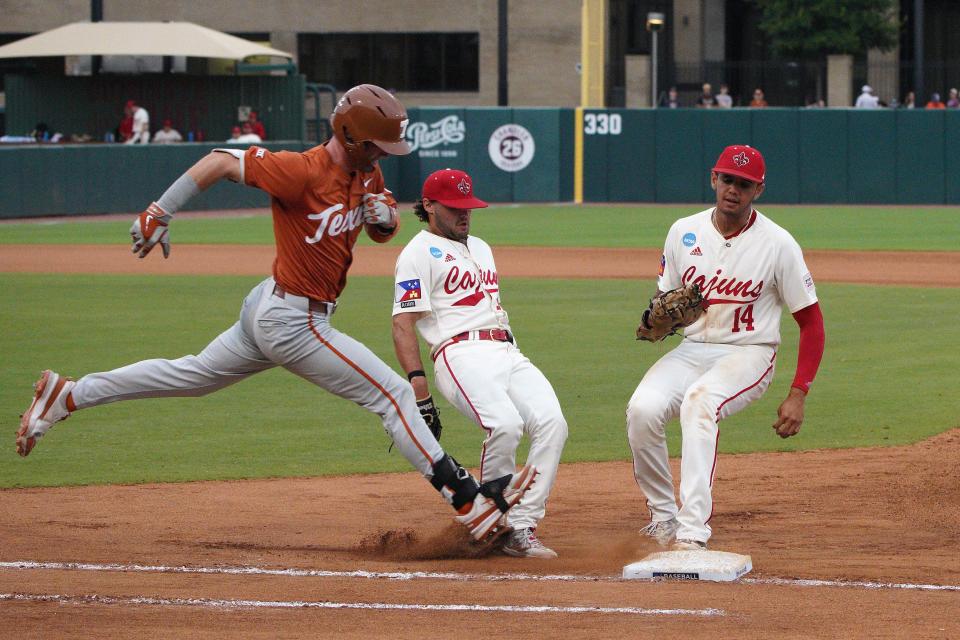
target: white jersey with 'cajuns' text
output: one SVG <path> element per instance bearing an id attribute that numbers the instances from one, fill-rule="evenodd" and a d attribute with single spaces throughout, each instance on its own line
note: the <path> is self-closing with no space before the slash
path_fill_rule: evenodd
<path id="1" fill-rule="evenodd" d="M 465 331 L 500 328 L 509 330 L 508 316 L 500 304 L 498 276 L 491 248 L 487 243 L 476 237 L 468 236 L 466 244 L 438 236 L 423 229 L 405 247 L 398 258 L 396 265 L 393 315 L 411 312 L 430 312 L 415 323 L 424 340 L 433 348 L 452 337 Z"/>
<path id="2" fill-rule="evenodd" d="M 751 345 L 779 345 L 781 309 L 784 304 L 792 313 L 817 302 L 815 286 L 798 244 L 790 233 L 754 209 L 746 226 L 736 235 L 726 238 L 713 226 L 712 208 L 674 222 L 668 233 L 660 267 L 658 290 L 666 291 L 692 283 L 698 284 L 709 305 L 705 314 L 696 322 L 685 329 L 685 339 L 698 342 Z"/>

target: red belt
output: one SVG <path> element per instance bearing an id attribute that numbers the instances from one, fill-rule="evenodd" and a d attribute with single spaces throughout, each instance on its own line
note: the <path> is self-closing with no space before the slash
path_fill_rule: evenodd
<path id="1" fill-rule="evenodd" d="M 503 329 L 489 329 L 483 330 L 467 331 L 453 336 L 442 343 L 432 356 L 435 361 L 443 349 L 452 344 L 469 340 L 483 340 L 514 343 L 514 339 L 510 331 Z"/>
<path id="2" fill-rule="evenodd" d="M 492 329 L 488 330 L 479 330 L 475 332 L 475 335 L 471 336 L 471 332 L 464 332 L 454 336 L 449 340 L 455 343 L 471 339 L 496 341 L 501 342 L 508 342 L 513 343 L 513 338 L 510 332 L 504 329 Z"/>
<path id="3" fill-rule="evenodd" d="M 306 305 L 310 312 L 318 313 L 324 315 L 332 315 L 336 307 L 336 303 L 332 303 L 314 299 L 304 296 L 300 296 L 289 293 L 278 284 L 275 284 L 272 294 L 282 299 L 290 298 L 294 298 L 306 301 Z"/>

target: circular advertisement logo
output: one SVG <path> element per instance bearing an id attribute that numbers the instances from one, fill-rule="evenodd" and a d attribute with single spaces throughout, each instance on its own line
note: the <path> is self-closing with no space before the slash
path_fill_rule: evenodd
<path id="1" fill-rule="evenodd" d="M 527 129 L 520 125 L 512 124 L 507 124 L 496 129 L 491 135 L 488 146 L 488 152 L 493 163 L 502 170 L 509 172 L 519 171 L 527 167 L 535 156 L 535 145 L 534 138 Z"/>

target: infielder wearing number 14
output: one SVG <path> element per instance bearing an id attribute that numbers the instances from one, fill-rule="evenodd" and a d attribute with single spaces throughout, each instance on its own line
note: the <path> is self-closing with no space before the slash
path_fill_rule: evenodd
<path id="1" fill-rule="evenodd" d="M 78 410 L 117 401 L 141 398 L 206 395 L 278 365 L 318 386 L 377 414 L 404 457 L 421 472 L 458 512 L 457 518 L 476 540 L 488 542 L 508 531 L 505 513 L 520 500 L 538 475 L 534 467 L 512 470 L 481 485 L 444 452 L 422 419 L 409 384 L 362 344 L 333 327 L 331 321 L 352 260 L 352 248 L 363 230 L 376 242 L 386 242 L 396 234 L 399 222 L 392 194 L 385 187 L 378 160 L 384 156 L 410 153 L 404 134 L 408 114 L 391 94 L 373 85 L 358 85 L 344 94 L 331 117 L 335 137 L 305 153 L 277 152 L 254 146 L 245 152 L 218 148 L 195 164 L 133 222 L 133 251 L 143 258 L 159 243 L 166 258 L 170 252 L 168 227 L 173 215 L 193 196 L 224 178 L 258 188 L 270 194 L 277 251 L 272 276 L 255 286 L 243 302 L 239 319 L 196 356 L 146 360 L 111 371 L 89 374 L 75 381 L 46 370 L 36 384 L 33 401 L 21 419 L 16 441 L 18 453 L 25 457 L 52 426 Z"/>
<path id="2" fill-rule="evenodd" d="M 724 149 L 710 174 L 717 206 L 674 222 L 667 236 L 659 274 L 657 295 L 637 331 L 638 338 L 656 341 L 688 322 L 681 344 L 657 361 L 645 375 L 627 405 L 627 427 L 636 480 L 646 497 L 652 521 L 640 531 L 666 546 L 676 537 L 675 550 L 705 549 L 711 535 L 712 485 L 716 470 L 719 421 L 734 414 L 762 396 L 773 377 L 780 332 L 781 307 L 787 307 L 800 327 L 798 366 L 789 394 L 779 407 L 774 429 L 783 438 L 797 434 L 803 421 L 805 397 L 816 374 L 824 349 L 824 328 L 814 286 L 800 248 L 790 234 L 753 208 L 753 201 L 763 193 L 765 181 L 765 161 L 758 150 L 740 145 Z M 680 509 L 675 500 L 664 429 L 667 421 L 679 415 L 682 435 Z M 673 306 L 676 324 L 658 332 L 663 308 Z M 683 295 L 691 298 L 694 304 L 672 302 Z"/>

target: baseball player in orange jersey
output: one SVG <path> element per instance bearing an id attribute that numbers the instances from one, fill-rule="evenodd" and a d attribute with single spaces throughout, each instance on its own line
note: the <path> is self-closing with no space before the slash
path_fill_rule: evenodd
<path id="1" fill-rule="evenodd" d="M 352 258 L 352 250 L 362 228 L 376 242 L 386 242 L 396 234 L 399 222 L 394 198 L 385 187 L 378 159 L 410 152 L 404 137 L 408 117 L 403 106 L 389 93 L 373 85 L 360 85 L 346 92 L 332 113 L 333 139 L 305 152 L 271 152 L 255 145 L 246 151 L 217 149 L 197 162 L 135 220 L 131 229 L 134 251 L 143 259 L 158 243 L 168 257 L 170 219 L 191 197 L 224 178 L 261 189 L 270 194 L 277 251 L 272 276 L 254 287 L 243 303 L 238 321 L 216 338 L 197 356 L 190 355 L 174 360 L 154 359 L 72 380 L 46 370 L 36 384 L 33 401 L 21 419 L 16 441 L 19 455 L 28 455 L 41 435 L 74 411 L 121 400 L 153 397 L 205 395 L 278 365 L 329 391 L 378 414 L 403 456 L 420 471 L 458 512 L 456 519 L 467 527 L 475 540 L 489 542 L 509 531 L 505 515 L 533 484 L 538 472 L 531 465 L 481 485 L 442 449 L 420 415 L 411 386 L 366 347 L 330 325 Z"/>
<path id="2" fill-rule="evenodd" d="M 439 417 L 435 412 L 421 361 L 416 332 L 430 345 L 437 387 L 447 400 L 486 432 L 480 463 L 480 479 L 498 477 L 515 466 L 516 449 L 525 433 L 531 442 L 528 458 L 541 473 L 536 486 L 508 516 L 513 531 L 505 540 L 501 551 L 514 557 L 555 558 L 557 554 L 541 542 L 535 530 L 545 514 L 547 500 L 553 484 L 569 429 L 555 392 L 543 373 L 518 349 L 501 301 L 498 272 L 490 245 L 469 233 L 471 210 L 488 206 L 474 195 L 471 177 L 461 170 L 447 169 L 433 172 L 424 183 L 421 200 L 414 206 L 417 217 L 429 225 L 409 242 L 396 261 L 393 336 L 398 359 L 407 372 L 422 411 L 426 408 L 430 423 L 439 434 Z"/>

